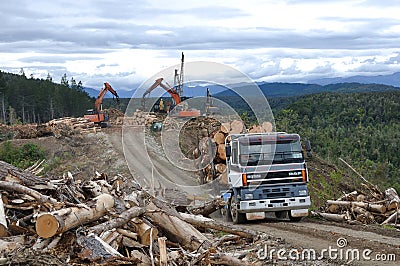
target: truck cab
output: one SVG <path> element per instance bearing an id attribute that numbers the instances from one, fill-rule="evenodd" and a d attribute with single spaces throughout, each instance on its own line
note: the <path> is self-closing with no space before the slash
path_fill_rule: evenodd
<path id="1" fill-rule="evenodd" d="M 308 173 L 300 141 L 300 136 L 296 134 L 288 134 L 283 132 L 273 133 L 254 133 L 229 135 L 225 142 L 227 158 L 226 159 L 229 190 L 222 194 L 227 204 L 225 215 L 232 219 L 234 223 L 242 223 L 249 219 L 265 218 L 267 213 L 273 212 L 277 218 L 287 217 L 293 221 L 299 221 L 303 216 L 307 216 L 311 202 L 307 186 L 308 180 Z"/>

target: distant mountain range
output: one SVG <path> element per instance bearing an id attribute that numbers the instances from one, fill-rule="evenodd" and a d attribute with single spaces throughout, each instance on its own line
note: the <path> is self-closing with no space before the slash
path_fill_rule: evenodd
<path id="1" fill-rule="evenodd" d="M 339 83 L 353 83 L 353 82 L 365 84 L 373 84 L 373 83 L 377 84 L 392 85 L 390 86 L 400 87 L 400 72 L 397 72 L 389 75 L 367 76 L 361 76 L 361 75 L 349 77 L 343 78 L 345 77 L 326 78 L 310 80 L 309 79 L 308 83 L 313 84 L 325 85 Z"/>
<path id="2" fill-rule="evenodd" d="M 369 76 L 356 76 L 344 78 L 328 78 L 311 80 L 307 83 L 288 83 L 274 82 L 270 83 L 266 82 L 257 82 L 257 84 L 265 95 L 268 97 L 286 97 L 325 92 L 360 92 L 379 91 L 400 90 L 400 72 L 389 75 Z M 184 93 L 186 97 L 191 97 L 206 96 L 206 89 L 209 88 L 212 95 L 218 97 L 232 96 L 236 95 L 233 91 L 229 90 L 222 86 L 218 85 L 211 85 L 207 86 L 203 85 L 195 85 L 186 87 Z M 121 98 L 131 98 L 134 94 L 135 90 L 119 90 L 117 92 Z M 88 93 L 90 97 L 98 97 L 99 90 L 84 87 L 84 90 Z M 236 88 L 242 93 L 246 93 L 247 84 L 231 85 Z M 112 98 L 112 95 L 108 93 L 105 98 Z"/>
<path id="3" fill-rule="evenodd" d="M 258 85 L 261 90 L 265 96 L 269 98 L 284 97 L 289 97 L 305 95 L 324 92 L 341 92 L 345 93 L 354 92 L 371 92 L 400 90 L 400 88 L 388 85 L 374 84 L 346 83 L 342 83 L 325 85 L 312 84 L 294 83 L 259 83 Z M 230 90 L 220 92 L 212 96 L 219 97 L 223 97 L 236 96 L 236 93 Z M 242 95 L 246 95 L 247 91 L 247 86 L 237 88 L 237 91 Z"/>

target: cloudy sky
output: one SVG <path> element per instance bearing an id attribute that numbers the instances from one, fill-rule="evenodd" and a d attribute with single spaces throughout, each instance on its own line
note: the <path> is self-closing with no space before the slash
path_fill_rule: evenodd
<path id="1" fill-rule="evenodd" d="M 186 61 L 209 61 L 226 64 L 240 70 L 251 78 L 258 81 L 306 82 L 307 80 L 324 77 L 389 74 L 400 71 L 400 5 L 398 0 L 253 0 L 249 1 L 237 0 L 168 1 L 154 0 L 122 0 L 118 1 L 94 0 L 69 1 L 63 0 L 24 0 L 8 1 L 2 0 L 0 4 L 1 21 L 0 36 L 0 70 L 17 73 L 23 68 L 27 76 L 32 74 L 37 78 L 45 78 L 49 72 L 55 82 L 59 82 L 63 73 L 82 81 L 85 86 L 99 89 L 106 80 L 119 89 L 132 89 L 159 71 L 180 62 L 180 53 L 184 52 Z"/>

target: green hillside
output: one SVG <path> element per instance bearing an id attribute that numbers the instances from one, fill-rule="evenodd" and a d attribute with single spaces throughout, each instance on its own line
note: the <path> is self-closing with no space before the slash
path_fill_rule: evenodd
<path id="1" fill-rule="evenodd" d="M 88 96 L 88 94 L 82 90 L 82 86 L 80 82 L 77 83 L 72 77 L 69 81 L 65 74 L 63 77 L 60 84 L 53 83 L 50 76 L 45 80 L 42 79 L 26 78 L 24 74 L 18 75 L 0 71 L 0 123 L 14 124 L 19 123 L 38 123 L 45 122 L 54 118 L 69 116 L 82 116 L 87 109 L 93 108 L 94 100 Z"/>
<path id="2" fill-rule="evenodd" d="M 278 131 L 296 132 L 311 141 L 314 150 L 323 158 L 338 165 L 343 165 L 337 158 L 342 158 L 351 164 L 366 177 L 375 183 L 384 187 L 392 186 L 400 190 L 400 110 L 400 91 L 389 91 L 385 92 L 345 93 L 324 93 L 302 96 L 274 114 Z"/>

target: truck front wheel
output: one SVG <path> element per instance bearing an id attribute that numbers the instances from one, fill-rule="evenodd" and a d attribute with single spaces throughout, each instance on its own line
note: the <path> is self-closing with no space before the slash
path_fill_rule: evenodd
<path id="1" fill-rule="evenodd" d="M 234 224 L 240 224 L 246 222 L 246 216 L 244 213 L 240 213 L 239 214 L 237 204 L 238 206 L 238 202 L 235 196 L 233 195 L 232 195 L 230 204 L 229 209 L 231 214 L 232 220 Z"/>

